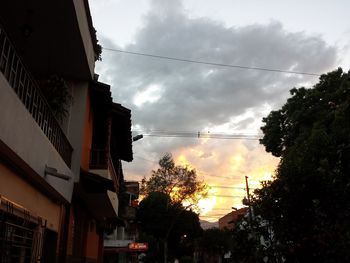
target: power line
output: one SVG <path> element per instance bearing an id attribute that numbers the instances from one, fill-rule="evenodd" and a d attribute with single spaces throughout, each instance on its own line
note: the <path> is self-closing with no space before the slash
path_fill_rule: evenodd
<path id="1" fill-rule="evenodd" d="M 203 61 L 180 58 L 152 54 L 137 52 L 133 52 L 124 50 L 109 48 L 103 47 L 104 50 L 115 52 L 140 56 L 162 59 L 174 61 L 178 61 L 191 63 L 209 65 L 223 67 L 236 68 L 240 69 L 255 70 L 272 72 L 283 73 L 302 75 L 316 76 L 320 76 L 320 74 L 315 73 L 303 72 L 286 70 L 276 69 L 261 67 L 254 67 L 238 65 L 226 64 L 222 63 L 218 63 Z"/>
<path id="2" fill-rule="evenodd" d="M 213 208 L 209 211 L 215 210 L 213 211 L 231 211 L 229 212 L 233 211 L 229 208 Z"/>
<path id="3" fill-rule="evenodd" d="M 237 199 L 238 198 L 242 198 L 245 196 L 235 195 L 214 195 L 216 194 L 212 195 L 209 194 L 209 195 L 206 196 L 212 197 L 216 197 L 229 198 Z"/>
<path id="4" fill-rule="evenodd" d="M 137 155 L 133 155 L 134 157 L 140 159 L 151 163 L 156 164 L 159 162 L 157 161 L 151 160 Z"/>
<path id="5" fill-rule="evenodd" d="M 262 137 L 256 134 L 254 134 L 256 135 L 244 133 L 230 134 L 221 133 L 199 132 L 201 131 L 195 132 L 188 132 L 166 131 L 144 131 L 146 132 L 138 131 L 132 131 L 142 133 L 143 136 L 154 137 L 162 137 L 179 138 L 177 137 L 184 138 L 198 138 L 219 139 L 233 139 L 237 140 L 241 139 L 248 140 L 258 140 Z"/>
<path id="6" fill-rule="evenodd" d="M 206 215 L 199 215 L 199 217 L 204 218 L 216 218 L 216 219 L 220 218 L 224 216 L 224 214 L 222 215 L 212 215 L 214 216 Z"/>
<path id="7" fill-rule="evenodd" d="M 153 137 L 172 138 L 200 138 L 217 139 L 233 139 L 237 140 L 241 139 L 248 140 L 257 140 L 261 139 L 259 137 L 237 136 L 232 136 L 228 135 L 224 136 L 206 135 L 202 135 L 199 137 L 196 135 L 195 134 L 191 135 L 170 134 L 143 134 L 144 136 Z"/>
<path id="8" fill-rule="evenodd" d="M 203 215 L 199 215 L 199 217 L 204 218 L 216 218 L 219 216 L 213 216 Z"/>
<path id="9" fill-rule="evenodd" d="M 234 187 L 228 186 L 214 185 L 209 185 L 210 188 L 216 188 L 231 189 L 244 190 L 247 188 L 243 187 Z"/>

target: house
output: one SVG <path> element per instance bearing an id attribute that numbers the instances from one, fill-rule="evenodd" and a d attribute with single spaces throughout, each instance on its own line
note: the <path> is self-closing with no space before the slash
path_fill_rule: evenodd
<path id="1" fill-rule="evenodd" d="M 225 215 L 219 219 L 219 229 L 225 229 L 231 230 L 235 228 L 239 220 L 246 216 L 248 212 L 248 208 L 247 207 L 243 207 L 243 208 L 238 209 L 231 212 Z"/>
<path id="2" fill-rule="evenodd" d="M 85 115 L 81 163 L 80 166 L 80 177 L 74 184 L 73 196 L 70 208 L 68 228 L 67 251 L 69 262 L 75 262 L 83 258 L 88 261 L 95 260 L 102 263 L 103 255 L 103 248 L 104 232 L 112 230 L 118 226 L 124 225 L 122 219 L 118 216 L 119 210 L 119 199 L 118 195 L 120 187 L 124 180 L 122 170 L 122 160 L 127 161 L 132 161 L 131 136 L 131 114 L 130 110 L 117 103 L 112 102 L 110 90 L 110 86 L 96 81 L 90 83 L 88 91 L 87 104 Z"/>
<path id="3" fill-rule="evenodd" d="M 0 3 L 0 211 L 0 262 L 87 262 L 103 262 L 103 233 L 123 223 L 118 216 L 118 193 L 123 177 L 121 161 L 132 161 L 131 124 L 131 110 L 111 101 L 110 85 L 99 82 L 94 70 L 95 60 L 99 57 L 100 47 L 97 43 L 87 0 L 46 1 L 42 0 L 33 1 L 13 0 Z"/>
<path id="4" fill-rule="evenodd" d="M 138 235 L 138 224 L 136 221 L 136 213 L 138 205 L 139 189 L 139 182 L 135 181 L 124 181 L 120 193 L 120 198 L 119 215 L 123 221 L 123 224 L 118 226 L 114 231 L 111 231 L 105 235 L 104 246 L 104 259 L 106 263 L 113 262 L 138 262 L 138 255 L 145 252 L 148 248 L 146 243 L 137 243 Z"/>

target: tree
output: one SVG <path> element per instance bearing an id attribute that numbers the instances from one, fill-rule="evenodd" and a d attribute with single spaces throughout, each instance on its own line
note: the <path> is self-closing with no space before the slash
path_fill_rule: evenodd
<path id="1" fill-rule="evenodd" d="M 143 233 L 153 236 L 158 241 L 157 248 L 152 248 L 154 256 L 151 260 L 161 260 L 160 255 L 164 254 L 163 260 L 166 262 L 167 254 L 167 246 L 163 247 L 159 244 L 169 244 L 169 249 L 171 256 L 182 256 L 181 243 L 184 243 L 183 237 L 186 237 L 186 241 L 187 245 L 201 234 L 202 230 L 200 226 L 198 215 L 191 210 L 187 210 L 180 204 L 172 203 L 169 195 L 159 192 L 152 192 L 140 202 L 139 208 L 137 214 L 137 219 L 140 223 L 141 229 Z"/>
<path id="2" fill-rule="evenodd" d="M 70 88 L 66 82 L 62 77 L 55 75 L 51 75 L 48 79 L 44 79 L 39 81 L 39 86 L 42 93 L 49 105 L 54 115 L 59 122 L 62 122 L 67 116 L 70 106 L 73 102 L 73 98 L 70 92 Z"/>
<path id="3" fill-rule="evenodd" d="M 149 234 L 151 234 L 158 238 L 163 242 L 164 262 L 167 262 L 168 252 L 168 246 L 169 240 L 174 241 L 170 244 L 174 249 L 178 244 L 184 227 L 188 227 L 191 223 L 193 229 L 198 229 L 194 232 L 198 233 L 200 228 L 198 216 L 191 209 L 197 206 L 199 200 L 207 195 L 207 185 L 197 179 L 196 171 L 187 167 L 176 165 L 171 154 L 167 153 L 160 160 L 158 169 L 152 171 L 151 177 L 147 180 L 143 179 L 141 185 L 140 193 L 146 197 L 141 201 L 138 216 L 139 221 L 141 222 L 142 230 Z"/>
<path id="4" fill-rule="evenodd" d="M 199 240 L 198 245 L 202 262 L 217 262 L 221 259 L 225 252 L 229 251 L 232 240 L 232 234 L 228 229 L 223 230 L 218 228 L 211 228 L 203 231 L 203 235 Z"/>
<path id="5" fill-rule="evenodd" d="M 291 96 L 280 110 L 273 111 L 263 120 L 264 124 L 262 128 L 264 135 L 260 142 L 265 146 L 266 150 L 281 158 L 273 181 L 266 182 L 261 189 L 257 190 L 253 199 L 255 213 L 266 219 L 273 228 L 276 245 L 274 249 L 280 253 L 290 262 L 350 262 L 350 229 L 348 225 L 350 217 L 350 88 L 349 73 L 345 73 L 340 69 L 321 76 L 319 82 L 312 89 L 300 88 L 291 90 Z"/>
<path id="6" fill-rule="evenodd" d="M 160 167 L 156 170 L 152 171 L 151 177 L 147 180 L 143 178 L 141 185 L 140 193 L 146 196 L 153 192 L 161 192 L 170 196 L 173 203 L 183 203 L 185 200 L 191 207 L 197 205 L 199 200 L 207 195 L 207 185 L 203 182 L 198 180 L 196 170 L 185 166 L 176 165 L 171 154 L 167 153 L 160 159 L 159 164 Z"/>

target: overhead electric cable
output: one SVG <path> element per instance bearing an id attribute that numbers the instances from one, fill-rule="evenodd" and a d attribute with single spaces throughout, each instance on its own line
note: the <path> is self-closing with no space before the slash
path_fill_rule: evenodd
<path id="1" fill-rule="evenodd" d="M 160 161 L 156 161 L 145 158 L 134 154 L 133 156 L 142 160 L 152 163 L 156 164 Z"/>
<path id="2" fill-rule="evenodd" d="M 230 189 L 245 190 L 247 189 L 244 187 L 234 187 L 228 186 L 214 185 L 209 185 L 210 188 L 219 188 Z"/>
<path id="3" fill-rule="evenodd" d="M 241 198 L 245 196 L 235 195 L 220 195 L 212 194 L 214 195 L 209 194 L 206 196 L 213 197 L 217 197 L 230 198 L 234 198 L 232 199 L 237 198 Z"/>
<path id="4" fill-rule="evenodd" d="M 214 216 L 208 215 L 203 215 L 199 214 L 199 218 L 202 220 L 215 219 L 218 224 L 218 220 L 224 216 L 225 215 L 212 215 Z"/>
<path id="5" fill-rule="evenodd" d="M 261 139 L 261 136 L 257 135 L 247 134 L 243 134 L 239 133 L 235 134 L 213 133 L 207 132 L 190 132 L 158 131 L 149 131 L 143 132 L 139 131 L 143 136 L 154 137 L 167 137 L 174 138 L 178 137 L 185 138 L 198 138 L 219 139 L 236 139 L 253 140 L 257 140 Z"/>
<path id="6" fill-rule="evenodd" d="M 223 67 L 236 68 L 241 69 L 254 70 L 265 71 L 281 73 L 295 74 L 302 75 L 316 76 L 320 76 L 320 74 L 307 72 L 294 71 L 286 70 L 276 69 L 261 67 L 252 67 L 248 66 L 236 65 L 220 63 L 211 62 L 195 60 L 165 56 L 152 54 L 137 52 L 128 51 L 124 50 L 103 47 L 104 50 L 115 52 L 140 56 L 162 59 L 174 61 L 178 61 L 191 63 L 209 65 Z"/>
<path id="7" fill-rule="evenodd" d="M 219 214 L 210 214 L 212 215 L 208 214 L 204 215 L 198 215 L 201 217 L 221 217 L 228 214 L 224 213 L 221 213 Z"/>
<path id="8" fill-rule="evenodd" d="M 258 140 L 262 138 L 257 137 L 239 136 L 232 136 L 228 135 L 224 136 L 206 135 L 196 136 L 198 135 L 190 135 L 172 134 L 143 134 L 144 136 L 153 137 L 159 137 L 168 138 L 166 137 L 172 138 L 176 138 L 180 137 L 181 138 L 199 138 L 218 139 L 235 139 L 254 140 Z"/>

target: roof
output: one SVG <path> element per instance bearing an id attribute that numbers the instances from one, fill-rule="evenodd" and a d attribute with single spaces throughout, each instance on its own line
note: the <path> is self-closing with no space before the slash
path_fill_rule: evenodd
<path id="1" fill-rule="evenodd" d="M 98 175 L 81 169 L 81 173 L 80 182 L 75 184 L 74 192 L 76 194 L 87 209 L 100 223 L 105 224 L 114 225 L 118 225 L 120 220 L 109 196 L 108 191 L 115 192 L 115 188 L 112 180 L 103 177 Z"/>
<path id="2" fill-rule="evenodd" d="M 131 118 L 131 110 L 118 103 L 113 103 L 110 90 L 110 85 L 99 82 L 95 81 L 91 82 L 90 89 L 91 105 L 95 116 L 97 116 L 94 122 L 98 122 L 97 129 L 105 130 L 110 120 L 111 124 L 110 147 L 112 158 L 127 161 L 129 162 L 133 160 L 132 147 Z"/>
<path id="3" fill-rule="evenodd" d="M 111 140 L 111 149 L 112 157 L 116 157 L 119 159 L 129 162 L 133 160 L 132 145 L 131 121 L 131 110 L 124 107 L 120 104 L 114 103 L 112 105 L 112 117 Z"/>
<path id="4" fill-rule="evenodd" d="M 219 219 L 219 228 L 221 229 L 225 228 L 232 229 L 234 228 L 236 223 L 247 214 L 248 210 L 248 209 L 246 206 L 235 211 L 233 211 L 225 215 Z"/>

